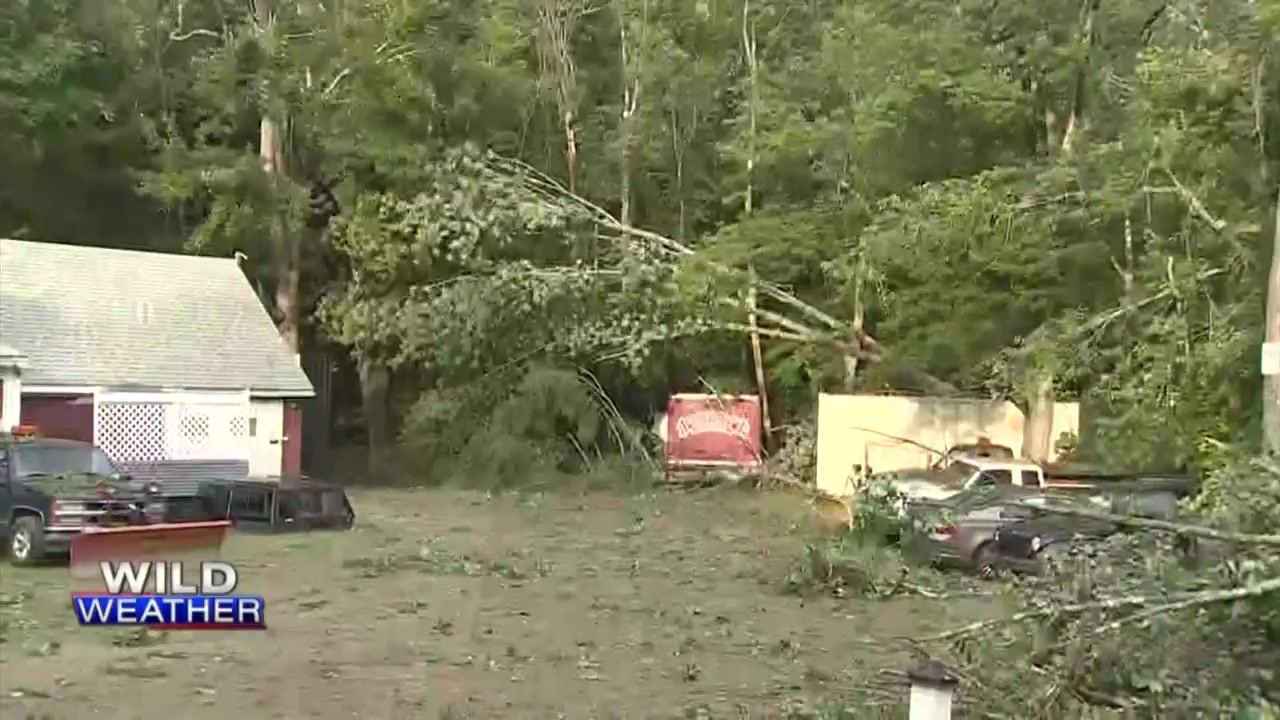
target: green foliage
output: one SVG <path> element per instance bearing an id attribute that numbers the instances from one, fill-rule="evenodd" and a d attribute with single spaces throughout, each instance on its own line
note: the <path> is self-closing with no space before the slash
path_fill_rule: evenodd
<path id="1" fill-rule="evenodd" d="M 1273 458 L 1228 456 L 1222 465 L 1207 477 L 1199 493 L 1188 502 L 1186 507 L 1188 511 L 1213 523 L 1243 533 L 1266 534 L 1275 533 L 1275 511 L 1280 505 L 1280 464 Z"/>
<path id="2" fill-rule="evenodd" d="M 858 597 L 870 599 L 884 599 L 907 595 L 936 596 L 944 587 L 955 586 L 955 582 L 916 564 L 921 558 L 909 534 L 902 533 L 899 509 L 902 498 L 888 483 L 872 482 L 861 487 L 849 501 L 850 521 L 847 529 L 835 535 L 816 539 L 806 546 L 804 557 L 786 577 L 785 590 L 803 595 L 821 592 L 840 597 Z"/>
<path id="3" fill-rule="evenodd" d="M 490 490 L 518 487 L 525 490 L 547 484 L 563 484 L 570 475 L 612 475 L 608 484 L 616 487 L 652 481 L 652 467 L 616 461 L 618 451 L 637 451 L 644 429 L 627 424 L 595 381 L 579 372 L 548 366 L 533 366 L 524 371 L 506 375 L 501 380 L 515 380 L 511 385 L 498 381 L 476 383 L 451 390 L 437 390 L 424 394 L 409 412 L 401 439 L 413 459 L 413 470 L 423 477 L 456 481 Z"/>
<path id="4" fill-rule="evenodd" d="M 1052 372 L 1058 394 L 1108 408 L 1096 446 L 1119 459 L 1203 465 L 1200 438 L 1256 437 L 1257 378 L 1253 369 L 1268 224 L 1280 137 L 1273 3 L 1199 3 L 1176 13 L 1131 6 L 1029 8 L 931 2 L 841 4 L 629 2 L 579 15 L 566 47 L 555 46 L 529 5 L 507 0 L 337 6 L 305 2 L 264 28 L 244 9 L 197 1 L 159 8 L 129 0 L 107 8 L 67 1 L 17 4 L 0 14 L 0 128 L 13 151 L 0 160 L 0 231 L 83 242 L 106 227 L 107 241 L 250 256 L 255 281 L 270 286 L 290 247 L 302 245 L 304 310 L 318 306 L 323 334 L 361 355 L 424 373 L 406 392 L 476 377 L 526 354 L 567 356 L 600 368 L 619 362 L 642 376 L 733 377 L 734 386 L 753 386 L 742 335 L 744 286 L 751 270 L 842 323 L 861 324 L 888 350 L 852 379 L 835 344 L 767 336 L 767 371 L 779 410 L 804 416 L 814 391 L 839 387 L 954 388 L 1025 400 L 1037 376 Z M 531 189 L 527 179 L 492 171 L 479 147 L 523 160 L 554 178 L 566 178 L 565 111 L 574 123 L 580 193 L 590 202 L 613 212 L 626 185 L 633 224 L 685 241 L 695 252 L 673 265 L 663 250 L 600 233 L 593 212 Z M 258 168 L 259 123 L 265 114 L 282 132 L 286 172 L 270 179 Z M 306 195 L 319 182 L 336 185 L 341 217 L 315 230 Z M 559 73 L 572 66 L 573 96 L 561 107 Z M 766 297 L 762 313 L 788 310 Z M 571 65 L 547 60 L 563 50 Z"/>
<path id="5" fill-rule="evenodd" d="M 805 483 L 811 482 L 816 476 L 817 450 L 817 431 L 814 423 L 802 423 L 773 429 L 778 437 L 778 447 L 769 460 L 769 474 Z"/>
<path id="6" fill-rule="evenodd" d="M 350 280 L 322 303 L 321 317 L 335 338 L 365 354 L 425 370 L 436 383 L 466 381 L 494 368 L 536 357 L 589 359 L 614 350 L 617 357 L 641 355 L 674 317 L 667 289 L 671 271 L 632 251 L 603 253 L 592 248 L 574 211 L 533 193 L 520 177 L 504 176 L 485 163 L 483 155 L 465 148 L 427 159 L 413 197 L 384 194 L 363 197 L 339 223 L 334 242 L 353 268 Z"/>

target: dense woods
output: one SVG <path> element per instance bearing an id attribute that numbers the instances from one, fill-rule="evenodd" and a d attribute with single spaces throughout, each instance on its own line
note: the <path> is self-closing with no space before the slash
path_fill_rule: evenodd
<path id="1" fill-rule="evenodd" d="M 1084 717 L 1076 704 L 1144 709 L 1148 717 L 1213 717 L 1248 706 L 1274 678 L 1275 579 L 1274 526 L 1280 483 L 1275 464 L 1238 459 L 1280 442 L 1280 384 L 1264 389 L 1258 348 L 1280 330 L 1265 323 L 1268 289 L 1280 304 L 1280 270 L 1271 260 L 1280 241 L 1280 4 L 1276 0 L 1015 2 L 975 0 L 9 0 L 0 6 L 0 235 L 42 240 L 247 256 L 245 266 L 292 345 L 339 358 L 375 459 L 399 444 L 415 472 L 496 483 L 582 470 L 618 472 L 645 452 L 644 428 L 672 390 L 757 391 L 754 329 L 778 447 L 804 435 L 818 390 L 895 391 L 1009 397 L 1032 415 L 1054 399 L 1082 399 L 1096 421 L 1079 449 L 1110 461 L 1216 471 L 1199 508 L 1272 554 L 1235 563 L 1216 583 L 1248 592 L 1191 597 L 1199 579 L 1168 595 L 1172 604 L 1107 626 L 1116 606 L 1079 601 L 1041 612 L 1073 641 L 1019 640 L 1062 675 L 985 678 L 984 696 L 1009 717 Z M 1142 583 L 1172 582 L 1170 565 L 1146 565 Z M 1042 455 L 1052 438 L 1029 433 L 1026 454 Z"/>
<path id="2" fill-rule="evenodd" d="M 1096 451 L 1124 460 L 1195 466 L 1211 459 L 1209 442 L 1256 445 L 1280 398 L 1263 399 L 1258 360 L 1280 172 L 1280 68 L 1274 55 L 1280 15 L 1274 2 L 1007 5 L 993 1 L 776 3 L 769 0 L 553 0 L 297 2 L 24 0 L 5 4 L 0 48 L 0 126 L 7 150 L 0 164 L 0 230 L 15 237 L 223 254 L 241 251 L 291 344 L 339 350 L 363 383 L 364 419 L 373 445 L 390 445 L 394 433 L 450 452 L 488 430 L 568 445 L 511 450 L 569 458 L 627 440 L 592 408 L 609 396 L 627 420 L 647 420 L 671 389 L 755 390 L 747 302 L 758 280 L 761 354 L 776 425 L 806 418 L 816 389 L 891 390 L 1008 396 L 1029 410 L 1053 398 L 1085 398 L 1097 409 Z M 1029 438 L 1033 456 L 1049 438 Z"/>

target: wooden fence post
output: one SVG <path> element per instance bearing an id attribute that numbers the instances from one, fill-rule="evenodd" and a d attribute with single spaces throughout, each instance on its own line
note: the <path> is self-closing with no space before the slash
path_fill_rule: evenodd
<path id="1" fill-rule="evenodd" d="M 906 672 L 910 683 L 909 720 L 951 720 L 954 694 L 959 682 L 959 677 L 943 664 L 937 661 L 927 661 L 914 666 Z"/>

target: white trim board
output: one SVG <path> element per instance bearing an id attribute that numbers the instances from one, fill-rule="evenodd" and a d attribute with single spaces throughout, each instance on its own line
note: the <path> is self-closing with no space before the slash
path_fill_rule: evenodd
<path id="1" fill-rule="evenodd" d="M 96 395 L 101 391 L 101 387 L 91 386 L 68 386 L 24 384 L 22 390 L 24 394 L 74 395 Z"/>
<path id="2" fill-rule="evenodd" d="M 135 391 L 117 389 L 101 386 L 75 385 L 23 385 L 23 393 L 57 395 L 92 395 L 111 400 L 125 400 L 140 401 L 143 396 L 162 397 L 170 401 L 178 397 L 215 398 L 235 398 L 237 402 L 242 402 L 248 397 L 267 399 L 299 400 L 314 398 L 315 392 L 283 391 L 215 390 L 204 390 L 177 388 L 166 388 Z"/>
<path id="3" fill-rule="evenodd" d="M 171 390 L 134 392 L 118 390 L 101 390 L 94 396 L 98 402 L 132 403 L 171 403 L 178 402 L 198 404 L 231 405 L 246 405 L 250 399 L 246 392 L 218 392 Z"/>

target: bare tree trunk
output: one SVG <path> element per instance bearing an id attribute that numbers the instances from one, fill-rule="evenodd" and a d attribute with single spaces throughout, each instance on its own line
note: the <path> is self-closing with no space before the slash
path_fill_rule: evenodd
<path id="1" fill-rule="evenodd" d="M 756 149 L 757 115 L 757 81 L 756 38 L 750 12 L 750 0 L 743 0 L 742 38 L 744 58 L 747 67 L 749 84 L 747 182 L 744 200 L 744 218 L 753 213 L 754 172 Z M 771 422 L 769 417 L 766 376 L 757 324 L 757 278 L 753 269 L 750 275 L 750 285 L 748 289 L 750 337 L 752 349 L 753 363 L 762 414 L 762 427 L 766 448 L 771 441 Z"/>
<path id="2" fill-rule="evenodd" d="M 620 163 L 620 220 L 622 224 L 628 226 L 632 226 L 632 217 L 631 196 L 632 194 L 629 143 L 625 137 L 621 140 L 622 144 Z"/>
<path id="3" fill-rule="evenodd" d="M 754 271 L 751 274 L 751 283 L 748 289 L 748 317 L 753 360 L 757 390 L 760 400 L 763 439 L 766 450 L 771 449 L 772 445 L 772 431 L 766 377 L 763 363 L 761 342 L 758 330 L 756 277 Z"/>
<path id="4" fill-rule="evenodd" d="M 750 0 L 743 0 L 742 38 L 744 57 L 748 72 L 749 91 L 748 122 L 748 150 L 746 166 L 747 176 L 747 183 L 744 201 L 744 213 L 748 215 L 753 211 L 754 171 L 756 160 L 756 145 L 758 98 L 758 66 L 756 52 L 756 39 L 755 28 L 750 16 Z"/>
<path id="5" fill-rule="evenodd" d="M 1041 463 L 1049 461 L 1055 449 L 1053 431 L 1055 411 L 1054 373 L 1043 368 L 1035 368 L 1027 395 L 1027 410 L 1024 422 L 1022 449 L 1022 457 Z M 1055 144 L 1057 118 L 1046 101 L 1044 119 L 1048 148 L 1067 154 L 1072 152 L 1076 137 L 1084 124 L 1089 62 L 1095 36 L 1095 17 L 1100 6 L 1100 0 L 1092 0 L 1084 11 L 1081 30 L 1082 58 L 1076 69 L 1072 100 L 1060 142 Z M 1131 230 L 1126 220 L 1126 231 Z M 1127 250 L 1131 252 L 1131 245 L 1127 245 Z"/>
<path id="6" fill-rule="evenodd" d="M 275 303 L 278 314 L 279 331 L 288 348 L 296 355 L 300 350 L 300 250 L 298 239 L 283 219 L 285 213 L 279 212 L 277 216 L 275 232 L 277 272 Z M 260 140 L 259 151 L 263 169 L 277 185 L 282 182 L 287 172 L 279 122 L 265 113 L 260 121 Z M 275 17 L 272 0 L 257 0 L 256 7 L 261 36 L 260 41 L 268 53 L 274 41 Z"/>
<path id="7" fill-rule="evenodd" d="M 1081 40 L 1083 47 L 1082 58 L 1077 69 L 1072 103 L 1063 134 L 1061 148 L 1062 152 L 1070 152 L 1077 134 L 1084 120 L 1088 75 L 1092 49 L 1095 41 L 1095 18 L 1100 7 L 1100 0 L 1092 0 L 1085 10 L 1085 16 L 1082 23 Z"/>
<path id="8" fill-rule="evenodd" d="M 1272 250 L 1267 300 L 1264 358 L 1263 366 L 1264 380 L 1263 435 L 1265 448 L 1272 453 L 1280 454 L 1280 189 L 1277 189 Z"/>
<path id="9" fill-rule="evenodd" d="M 1035 379 L 1028 393 L 1028 406 L 1023 428 L 1022 457 L 1037 462 L 1043 463 L 1049 461 L 1053 450 L 1053 431 L 1055 402 L 1053 374 L 1042 371 Z"/>
<path id="10" fill-rule="evenodd" d="M 696 132 L 698 121 L 698 109 L 696 105 L 684 112 L 675 108 L 670 109 L 671 134 L 678 212 L 676 239 L 682 242 L 686 239 L 688 221 L 684 171 L 686 150 Z"/>
<path id="11" fill-rule="evenodd" d="M 541 0 L 538 7 L 539 21 L 539 58 L 544 79 L 550 79 L 555 85 L 557 102 L 564 138 L 567 185 L 570 192 L 577 193 L 578 163 L 578 147 L 576 131 L 576 107 L 577 99 L 576 66 L 573 60 L 571 42 L 580 10 L 575 0 Z"/>
<path id="12" fill-rule="evenodd" d="M 686 202 L 684 188 L 684 138 L 679 126 L 677 112 L 672 110 L 672 133 L 673 153 L 675 168 L 675 178 L 678 207 L 678 222 L 676 239 L 681 242 L 685 242 L 686 228 Z"/>
<path id="13" fill-rule="evenodd" d="M 385 364 L 380 361 L 361 356 L 358 361 L 358 369 L 360 384 L 362 413 L 365 424 L 368 443 L 368 470 L 375 474 L 381 473 L 386 467 L 384 462 L 387 449 L 391 443 L 389 419 L 388 415 L 390 374 Z"/>
<path id="14" fill-rule="evenodd" d="M 853 334 L 855 341 L 863 332 L 865 317 L 865 308 L 862 295 L 866 266 L 865 258 L 860 253 L 855 271 L 854 287 Z M 845 391 L 851 393 L 856 390 L 860 355 L 856 352 L 845 354 L 845 376 L 844 381 Z M 855 347 L 860 349 L 860 345 L 855 343 Z"/>
<path id="15" fill-rule="evenodd" d="M 629 227 L 632 223 L 631 149 L 634 119 L 638 108 L 641 85 L 645 39 L 641 36 L 639 49 L 633 48 L 627 30 L 628 18 L 626 10 L 626 0 L 618 0 L 619 39 L 620 45 L 623 92 L 620 123 L 620 221 Z M 646 0 L 642 14 L 642 28 L 647 22 L 648 4 Z"/>
<path id="16" fill-rule="evenodd" d="M 567 181 L 569 192 L 577 194 L 578 176 L 578 154 L 575 117 L 573 112 L 565 112 L 563 118 L 565 141 L 565 150 Z"/>

